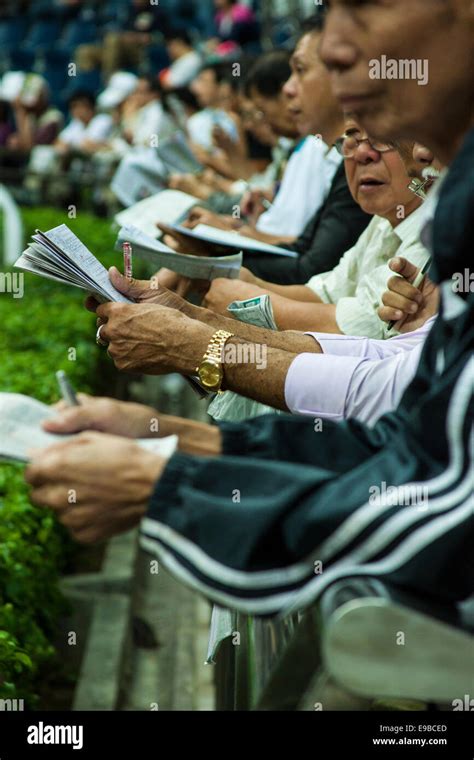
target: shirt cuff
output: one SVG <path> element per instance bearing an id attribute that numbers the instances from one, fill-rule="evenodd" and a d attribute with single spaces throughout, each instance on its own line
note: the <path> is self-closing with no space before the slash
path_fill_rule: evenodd
<path id="1" fill-rule="evenodd" d="M 285 398 L 287 406 L 292 413 L 315 416 L 338 422 L 345 419 L 346 401 L 354 372 L 363 359 L 355 357 L 318 354 L 300 354 L 292 363 L 287 374 L 285 385 Z"/>

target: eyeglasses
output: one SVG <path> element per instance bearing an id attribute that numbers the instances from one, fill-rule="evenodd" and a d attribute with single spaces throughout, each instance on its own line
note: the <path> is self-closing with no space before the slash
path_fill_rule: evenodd
<path id="1" fill-rule="evenodd" d="M 266 116 L 262 111 L 256 110 L 248 110 L 246 109 L 241 111 L 241 116 L 245 121 L 249 121 L 257 123 L 260 123 L 266 120 Z"/>
<path id="2" fill-rule="evenodd" d="M 334 142 L 334 146 L 339 153 L 341 155 L 345 158 L 353 158 L 360 144 L 367 142 L 371 148 L 377 152 L 383 153 L 398 149 L 395 143 L 385 143 L 374 140 L 368 137 L 360 137 L 361 132 L 356 134 L 345 134 Z"/>

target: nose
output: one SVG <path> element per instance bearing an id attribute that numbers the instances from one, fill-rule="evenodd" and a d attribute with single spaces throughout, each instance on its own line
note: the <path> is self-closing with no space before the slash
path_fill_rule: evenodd
<path id="1" fill-rule="evenodd" d="M 292 74 L 283 87 L 283 94 L 288 98 L 294 98 L 296 95 L 296 88 L 295 86 L 296 78 L 294 74 Z"/>
<path id="2" fill-rule="evenodd" d="M 358 146 L 354 155 L 354 159 L 358 164 L 366 165 L 372 163 L 377 163 L 380 159 L 380 155 L 377 151 L 372 148 L 368 141 L 362 141 Z"/>
<path id="3" fill-rule="evenodd" d="M 434 160 L 434 154 L 426 147 L 416 142 L 413 148 L 413 159 L 417 162 L 426 166 L 430 166 Z"/>
<path id="4" fill-rule="evenodd" d="M 319 46 L 319 54 L 322 61 L 329 70 L 335 70 L 340 71 L 351 68 L 355 64 L 357 57 L 357 52 L 355 47 L 352 42 L 354 30 L 350 30 L 351 25 L 346 13 L 343 8 L 336 8 L 329 10 L 326 18 L 324 28 Z"/>

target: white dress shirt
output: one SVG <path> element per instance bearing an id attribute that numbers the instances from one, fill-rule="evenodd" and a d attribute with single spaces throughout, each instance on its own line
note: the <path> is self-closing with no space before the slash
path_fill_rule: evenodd
<path id="1" fill-rule="evenodd" d="M 388 325 L 380 320 L 377 314 L 383 294 L 387 288 L 387 283 L 392 273 L 387 263 L 395 256 L 403 256 L 416 266 L 421 268 L 429 257 L 428 251 L 420 241 L 420 233 L 426 221 L 426 212 L 422 205 L 405 219 L 394 229 L 386 219 L 375 216 L 362 234 L 353 248 L 346 252 L 340 262 L 333 270 L 314 276 L 306 285 L 317 294 L 323 303 L 336 304 L 336 321 L 341 332 L 347 335 L 364 336 L 376 339 L 383 339 L 397 335 L 396 331 L 388 329 Z"/>
<path id="2" fill-rule="evenodd" d="M 107 114 L 96 114 L 87 125 L 79 119 L 73 119 L 58 136 L 58 140 L 73 147 L 80 147 L 85 140 L 90 140 L 97 143 L 103 142 L 111 135 L 113 128 L 113 121 L 111 116 Z"/>
<path id="3" fill-rule="evenodd" d="M 309 415 L 338 422 L 350 417 L 372 425 L 384 414 L 396 408 L 405 390 L 415 375 L 426 338 L 435 320 L 433 316 L 420 328 L 412 332 L 403 334 L 388 340 L 377 340 L 360 337 L 320 333 L 310 333 L 321 345 L 324 354 L 301 354 L 293 361 L 287 374 L 285 385 L 285 400 L 290 411 L 297 414 Z"/>
<path id="4" fill-rule="evenodd" d="M 280 188 L 270 209 L 261 215 L 256 226 L 257 230 L 268 234 L 299 237 L 312 217 L 316 214 L 327 198 L 335 174 L 342 160 L 335 148 L 329 149 L 321 139 L 310 136 L 299 143 L 291 155 L 284 173 Z"/>

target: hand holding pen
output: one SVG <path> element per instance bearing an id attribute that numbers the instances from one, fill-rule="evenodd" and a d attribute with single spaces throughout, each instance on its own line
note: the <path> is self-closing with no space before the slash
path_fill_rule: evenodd
<path id="1" fill-rule="evenodd" d="M 379 317 L 388 324 L 389 330 L 399 323 L 400 327 L 410 325 L 410 329 L 416 329 L 421 324 L 436 313 L 439 300 L 439 290 L 430 280 L 425 281 L 431 262 L 431 257 L 426 261 L 424 266 L 420 269 L 402 257 L 397 257 L 391 261 L 389 266 L 396 275 L 388 281 L 388 289 L 383 295 L 382 300 L 383 304 L 378 311 Z"/>
<path id="2" fill-rule="evenodd" d="M 80 403 L 77 397 L 76 393 L 65 372 L 63 370 L 56 372 L 56 376 L 59 388 L 61 394 L 63 399 L 68 406 L 80 406 Z"/>

